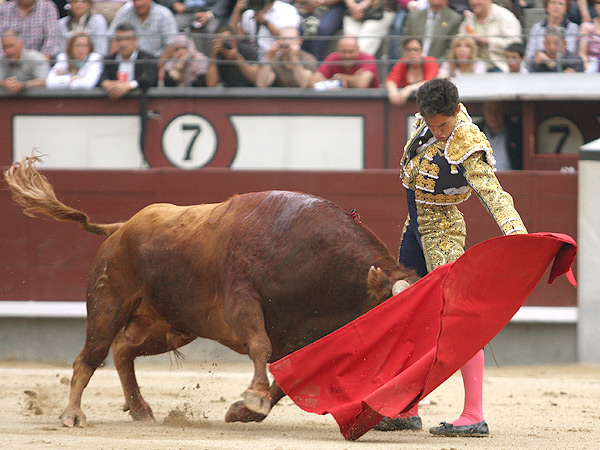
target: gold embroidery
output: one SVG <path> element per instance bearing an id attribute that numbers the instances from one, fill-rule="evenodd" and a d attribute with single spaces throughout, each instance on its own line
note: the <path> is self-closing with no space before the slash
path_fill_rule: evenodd
<path id="1" fill-rule="evenodd" d="M 426 205 L 417 203 L 417 210 L 419 230 L 423 247 L 424 254 L 428 271 L 431 271 L 440 265 L 454 261 L 464 252 L 466 229 L 465 223 L 462 215 L 455 206 L 444 206 Z"/>
<path id="2" fill-rule="evenodd" d="M 465 177 L 484 205 L 488 210 L 504 234 L 523 234 L 527 232 L 525 227 L 518 213 L 514 207 L 513 199 L 508 193 L 503 190 L 498 180 L 494 174 L 493 169 L 484 159 L 484 154 L 480 152 L 466 159 L 463 165 L 466 168 Z"/>

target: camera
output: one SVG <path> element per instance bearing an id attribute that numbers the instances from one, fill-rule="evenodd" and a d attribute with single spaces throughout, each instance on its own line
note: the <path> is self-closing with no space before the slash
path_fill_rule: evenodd
<path id="1" fill-rule="evenodd" d="M 256 12 L 262 10 L 267 5 L 268 1 L 269 0 L 247 0 L 247 9 L 245 10 L 253 10 Z"/>
<path id="2" fill-rule="evenodd" d="M 231 50 L 233 48 L 231 40 L 223 40 L 222 43 L 223 48 L 229 50 Z"/>
<path id="3" fill-rule="evenodd" d="M 279 48 L 283 50 L 284 49 L 288 49 L 289 47 L 289 43 L 285 42 L 280 42 L 279 44 Z"/>

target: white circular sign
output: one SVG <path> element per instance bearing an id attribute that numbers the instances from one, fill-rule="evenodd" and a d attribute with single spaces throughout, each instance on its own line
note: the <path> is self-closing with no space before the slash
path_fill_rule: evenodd
<path id="1" fill-rule="evenodd" d="M 584 143 L 584 138 L 578 126 L 568 118 L 560 116 L 553 116 L 543 121 L 538 127 L 538 144 L 537 153 L 544 154 L 577 154 L 581 145 Z"/>
<path id="2" fill-rule="evenodd" d="M 175 166 L 182 169 L 195 169 L 203 167 L 210 162 L 216 153 L 217 145 L 217 136 L 214 127 L 204 117 L 194 114 L 183 114 L 173 119 L 166 127 L 162 136 L 162 144 L 163 152 L 167 159 Z"/>

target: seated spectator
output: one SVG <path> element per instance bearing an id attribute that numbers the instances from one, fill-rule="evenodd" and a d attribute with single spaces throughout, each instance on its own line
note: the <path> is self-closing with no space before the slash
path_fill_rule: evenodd
<path id="1" fill-rule="evenodd" d="M 583 61 L 578 54 L 568 51 L 566 47 L 566 41 L 563 39 L 562 32 L 559 28 L 548 28 L 544 40 L 544 50 L 536 52 L 530 71 L 533 72 L 583 72 Z"/>
<path id="2" fill-rule="evenodd" d="M 151 54 L 155 59 L 168 60 L 171 54 L 173 37 L 178 33 L 176 22 L 172 12 L 167 8 L 157 4 L 152 0 L 133 0 L 132 2 L 125 5 L 120 9 L 113 20 L 109 29 L 109 36 L 114 37 L 117 27 L 123 24 L 129 24 L 133 26 L 136 32 L 139 48 L 145 52 Z M 113 41 L 111 45 L 111 52 L 114 53 L 117 49 L 118 45 Z"/>
<path id="3" fill-rule="evenodd" d="M 79 32 L 83 32 L 90 36 L 92 40 L 95 52 L 103 56 L 108 53 L 108 26 L 105 18 L 100 14 L 95 14 L 91 12 L 92 0 L 71 0 L 69 12 L 67 16 L 59 19 L 59 30 L 61 37 L 61 51 L 65 53 L 67 40 L 75 33 Z"/>
<path id="4" fill-rule="evenodd" d="M 209 66 L 206 77 L 207 87 L 214 87 L 220 85 L 227 87 L 251 87 L 255 86 L 257 76 L 259 68 L 257 61 L 258 59 L 258 53 L 255 46 L 244 40 L 241 41 L 234 37 L 234 33 L 232 28 L 228 26 L 224 26 L 219 31 L 212 43 Z"/>
<path id="5" fill-rule="evenodd" d="M 505 56 L 508 67 L 510 73 L 528 73 L 529 71 L 526 63 L 524 59 L 524 53 L 525 49 L 522 43 L 510 43 L 505 50 Z"/>
<path id="6" fill-rule="evenodd" d="M 110 99 L 115 100 L 119 99 L 128 93 L 136 89 L 145 89 L 158 85 L 158 67 L 153 55 L 138 48 L 138 40 L 135 28 L 131 25 L 124 23 L 117 26 L 115 33 L 115 41 L 117 45 L 117 51 L 106 58 L 103 72 L 98 85 L 106 90 Z"/>
<path id="7" fill-rule="evenodd" d="M 209 63 L 209 58 L 197 51 L 193 40 L 184 34 L 179 34 L 174 38 L 173 45 L 173 56 L 165 63 L 164 70 L 165 74 L 164 85 L 168 87 L 184 87 L 189 86 L 202 87 L 206 87 L 206 74 Z"/>
<path id="8" fill-rule="evenodd" d="M 120 8 L 130 0 L 93 0 L 92 13 L 95 14 L 101 14 L 106 20 L 109 25 L 116 15 Z"/>
<path id="9" fill-rule="evenodd" d="M 345 0 L 347 8 L 347 13 L 343 20 L 343 31 L 345 35 L 352 35 L 358 38 L 359 51 L 375 55 L 379 49 L 385 35 L 387 35 L 394 19 L 396 6 L 393 0 Z"/>
<path id="10" fill-rule="evenodd" d="M 380 83 L 378 71 L 374 56 L 359 50 L 357 38 L 353 36 L 343 36 L 338 42 L 337 51 L 330 54 L 311 77 L 309 84 L 310 87 L 319 88 L 318 83 L 328 80 L 338 80 L 343 87 L 352 88 L 376 88 L 380 87 Z"/>
<path id="11" fill-rule="evenodd" d="M 10 29 L 3 32 L 1 41 L 4 54 L 0 60 L 0 86 L 10 93 L 13 94 L 21 93 L 30 88 L 45 86 L 46 77 L 50 69 L 50 65 L 42 53 L 38 51 L 24 48 L 24 41 L 16 31 Z"/>
<path id="12" fill-rule="evenodd" d="M 523 141 L 522 130 L 521 118 L 511 117 L 505 114 L 504 104 L 500 102 L 489 101 L 483 103 L 483 120 L 476 123 L 485 134 L 493 150 L 493 155 L 496 161 L 495 169 L 500 170 L 519 170 L 523 169 L 522 152 Z"/>
<path id="13" fill-rule="evenodd" d="M 263 60 L 267 52 L 279 34 L 282 28 L 292 27 L 299 28 L 301 20 L 297 9 L 293 6 L 280 0 L 238 0 L 234 8 L 229 25 L 240 35 L 247 35 L 251 41 L 257 45 L 258 49 L 259 59 Z"/>
<path id="14" fill-rule="evenodd" d="M 235 1 L 233 0 L 168 0 L 159 2 L 170 9 L 174 13 L 179 32 L 192 33 L 195 45 L 203 53 L 209 54 L 212 37 L 222 25 L 226 24 L 232 11 Z"/>
<path id="15" fill-rule="evenodd" d="M 487 63 L 488 72 L 508 72 L 504 52 L 506 46 L 513 42 L 521 42 L 522 27 L 515 15 L 507 9 L 497 5 L 490 0 L 468 0 L 473 14 L 464 20 L 460 28 L 460 34 L 468 34 L 474 38 L 478 46 L 478 57 Z"/>
<path id="16" fill-rule="evenodd" d="M 281 30 L 280 35 L 267 52 L 265 59 L 258 72 L 256 83 L 256 87 L 307 87 L 311 77 L 317 67 L 316 58 L 311 54 L 301 50 L 302 41 L 300 37 L 299 30 L 295 28 L 288 27 Z"/>
<path id="17" fill-rule="evenodd" d="M 568 20 L 567 13 L 571 4 L 571 0 L 544 0 L 546 12 L 546 18 L 534 24 L 530 31 L 525 52 L 525 60 L 530 67 L 535 55 L 544 49 L 544 37 L 548 28 L 553 27 L 560 29 L 566 39 L 567 50 L 572 53 L 577 53 L 579 26 Z"/>
<path id="18" fill-rule="evenodd" d="M 322 61 L 326 57 L 327 51 L 331 36 L 334 36 L 336 32 L 342 28 L 343 20 L 346 8 L 343 0 L 296 0 L 292 3 L 297 9 L 301 17 L 301 23 L 302 35 L 304 38 L 302 49 L 312 54 L 318 61 Z"/>
<path id="19" fill-rule="evenodd" d="M 579 50 L 579 53 L 584 62 L 585 73 L 596 73 L 600 71 L 600 16 L 596 16 L 590 24 L 590 22 L 582 24 L 580 28 L 581 38 Z M 595 0 L 594 6 L 600 13 L 600 0 Z"/>
<path id="20" fill-rule="evenodd" d="M 410 38 L 404 41 L 404 56 L 393 67 L 386 80 L 385 85 L 388 92 L 388 98 L 391 104 L 400 106 L 406 103 L 410 95 L 414 94 L 422 84 L 436 77 L 439 67 L 436 59 L 430 56 L 422 57 L 422 47 L 420 39 Z"/>
<path id="21" fill-rule="evenodd" d="M 54 3 L 48 0 L 12 0 L 5 3 L 0 6 L 0 30 L 17 30 L 22 38 L 26 49 L 30 49 L 39 51 L 48 59 L 54 58 L 60 51 L 59 41 L 58 20 L 59 19 L 57 7 Z"/>
<path id="22" fill-rule="evenodd" d="M 66 52 L 58 55 L 56 64 L 52 68 L 46 79 L 46 87 L 49 89 L 91 89 L 97 86 L 98 82 L 103 71 L 103 56 L 98 53 L 94 52 L 94 47 L 90 36 L 82 32 L 75 32 L 67 41 L 66 48 Z"/>
<path id="23" fill-rule="evenodd" d="M 487 73 L 487 64 L 477 58 L 477 47 L 474 39 L 469 36 L 458 36 L 453 39 L 448 57 L 448 61 L 442 63 L 438 72 L 438 76 L 444 78 L 457 76 L 466 73 L 475 73 L 480 74 Z"/>
<path id="24" fill-rule="evenodd" d="M 428 9 L 418 9 L 410 11 L 406 19 L 403 32 L 405 39 L 410 39 L 415 37 L 423 39 L 423 56 L 431 56 L 439 60 L 447 59 L 453 36 L 457 35 L 463 20 L 462 16 L 448 7 L 448 0 L 430 0 Z"/>

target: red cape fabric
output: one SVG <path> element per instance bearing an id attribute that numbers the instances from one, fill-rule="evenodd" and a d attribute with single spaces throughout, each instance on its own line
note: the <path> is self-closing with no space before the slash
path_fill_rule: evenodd
<path id="1" fill-rule="evenodd" d="M 319 340 L 271 364 L 269 368 L 280 387 L 300 408 L 313 413 L 333 415 L 346 439 L 355 440 L 371 429 L 385 416 L 394 417 L 425 397 L 459 369 L 493 338 L 510 320 L 523 304 L 553 261 L 548 283 L 564 272 L 575 285 L 570 268 L 577 249 L 575 241 L 567 235 L 547 233 L 495 237 L 470 248 L 457 261 L 441 266 L 408 288 L 352 322 Z"/>

